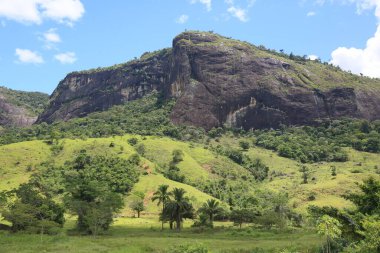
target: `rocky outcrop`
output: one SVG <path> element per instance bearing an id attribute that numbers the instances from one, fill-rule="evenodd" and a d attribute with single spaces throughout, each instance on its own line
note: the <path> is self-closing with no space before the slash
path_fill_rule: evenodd
<path id="1" fill-rule="evenodd" d="M 49 106 L 39 118 L 38 122 L 50 122 L 84 116 L 91 112 L 105 110 L 112 106 L 139 98 L 155 90 L 162 92 L 168 98 L 173 97 L 177 100 L 170 117 L 174 123 L 198 126 L 208 129 L 224 125 L 246 129 L 276 127 L 282 124 L 293 125 L 314 124 L 320 120 L 328 118 L 353 117 L 371 120 L 380 119 L 380 81 L 343 72 L 332 66 L 298 58 L 291 58 L 255 47 L 247 43 L 225 38 L 215 34 L 199 32 L 185 32 L 174 39 L 172 48 L 144 55 L 141 59 L 110 68 L 69 74 L 59 85 L 52 95 Z"/>
<path id="2" fill-rule="evenodd" d="M 46 104 L 48 100 L 48 95 L 36 92 L 28 92 L 11 90 L 4 87 L 0 87 L 0 126 L 11 127 L 18 127 L 29 126 L 33 124 L 37 119 L 39 111 L 39 107 L 42 109 Z"/>

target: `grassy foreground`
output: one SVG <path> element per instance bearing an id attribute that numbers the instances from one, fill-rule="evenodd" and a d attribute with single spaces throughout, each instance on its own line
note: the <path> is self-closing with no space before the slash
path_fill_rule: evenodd
<path id="1" fill-rule="evenodd" d="M 299 230 L 275 231 L 263 231 L 247 227 L 240 229 L 233 227 L 231 223 L 216 223 L 217 227 L 213 230 L 200 231 L 189 227 L 192 222 L 187 222 L 183 231 L 179 233 L 167 229 L 162 232 L 160 229 L 160 224 L 156 218 L 118 218 L 107 235 L 95 237 L 87 236 L 71 236 L 66 233 L 68 229 L 73 226 L 73 222 L 68 222 L 68 224 L 60 235 L 50 236 L 45 235 L 42 237 L 38 235 L 0 233 L 0 252 L 4 253 L 51 252 L 57 253 L 70 252 L 91 252 L 124 253 L 157 252 L 165 252 L 174 245 L 187 244 L 201 244 L 205 246 L 212 252 L 281 252 L 284 248 L 297 250 L 297 252 L 311 252 L 321 244 L 321 239 L 312 231 Z M 263 251 L 255 251 L 259 249 Z"/>

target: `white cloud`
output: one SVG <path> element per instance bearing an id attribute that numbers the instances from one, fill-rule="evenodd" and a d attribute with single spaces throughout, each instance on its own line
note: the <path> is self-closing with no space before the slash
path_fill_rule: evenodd
<path id="1" fill-rule="evenodd" d="M 307 13 L 307 17 L 312 17 L 316 15 L 316 12 L 311 11 Z"/>
<path id="2" fill-rule="evenodd" d="M 368 76 L 373 77 L 380 77 L 380 24 L 374 36 L 368 40 L 365 49 L 352 48 L 340 47 L 332 52 L 332 58 L 331 63 L 339 66 L 343 69 L 348 71 L 349 70 L 357 74 L 361 73 Z"/>
<path id="3" fill-rule="evenodd" d="M 339 66 L 343 69 L 357 74 L 361 73 L 368 76 L 373 77 L 380 77 L 380 24 L 379 24 L 376 32 L 374 36 L 367 41 L 366 47 L 362 49 L 354 48 L 340 47 L 333 51 L 331 55 L 332 57 L 331 63 Z M 346 0 L 352 3 L 356 3 L 358 12 L 359 13 L 363 12 L 363 11 L 375 8 L 375 14 L 379 22 L 380 22 L 380 0 Z"/>
<path id="4" fill-rule="evenodd" d="M 309 54 L 308 59 L 314 61 L 320 58 L 316 55 L 310 55 Z"/>
<path id="5" fill-rule="evenodd" d="M 181 24 L 183 24 L 187 22 L 189 18 L 189 16 L 184 14 L 180 16 L 176 21 L 176 23 Z"/>
<path id="6" fill-rule="evenodd" d="M 242 3 L 241 1 L 231 0 L 224 0 L 224 1 L 228 6 L 227 12 L 232 16 L 236 18 L 242 22 L 248 22 L 249 20 L 248 13 L 250 8 L 252 8 L 256 1 L 257 0 L 246 0 L 245 2 L 246 6 L 245 8 L 241 8 L 236 2 Z"/>
<path id="7" fill-rule="evenodd" d="M 244 9 L 238 7 L 233 6 L 229 7 L 227 11 L 233 16 L 237 18 L 238 19 L 243 22 L 247 22 L 249 20 L 247 15 L 247 11 L 248 10 Z"/>
<path id="8" fill-rule="evenodd" d="M 190 0 L 191 4 L 200 3 L 204 5 L 205 5 L 205 6 L 207 10 L 207 11 L 211 11 L 212 9 L 212 0 L 191 0 L 191 2 Z"/>
<path id="9" fill-rule="evenodd" d="M 44 48 L 48 50 L 54 49 L 58 49 L 56 46 L 56 44 L 61 42 L 61 40 L 60 36 L 57 32 L 57 29 L 53 28 L 47 31 L 40 36 L 39 39 L 44 42 Z"/>
<path id="10" fill-rule="evenodd" d="M 84 7 L 80 0 L 0 0 L 0 16 L 4 17 L 8 19 L 23 23 L 28 23 L 41 24 L 43 20 L 48 19 L 56 21 L 61 23 L 65 23 L 71 25 L 82 17 L 84 13 Z"/>
<path id="11" fill-rule="evenodd" d="M 43 34 L 43 37 L 46 42 L 51 43 L 57 43 L 61 42 L 61 39 L 59 35 L 56 31 L 56 29 L 49 29 L 48 31 Z"/>
<path id="12" fill-rule="evenodd" d="M 73 52 L 65 52 L 67 53 L 63 53 L 55 55 L 54 58 L 58 61 L 63 64 L 72 64 L 77 61 L 76 54 Z"/>
<path id="13" fill-rule="evenodd" d="M 23 63 L 27 63 L 40 64 L 44 62 L 44 61 L 41 55 L 37 52 L 32 51 L 27 49 L 21 49 L 17 48 L 15 52 L 15 54 L 18 58 L 18 62 Z"/>

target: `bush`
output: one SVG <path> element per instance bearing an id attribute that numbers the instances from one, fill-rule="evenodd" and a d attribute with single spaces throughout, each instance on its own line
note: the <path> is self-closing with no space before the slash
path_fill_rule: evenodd
<path id="1" fill-rule="evenodd" d="M 239 146 L 244 150 L 248 150 L 250 146 L 249 142 L 247 141 L 242 140 L 240 141 L 239 142 Z"/>
<path id="2" fill-rule="evenodd" d="M 138 143 L 138 139 L 134 137 L 132 138 L 130 138 L 126 141 L 132 146 L 133 146 L 137 144 Z"/>
<path id="3" fill-rule="evenodd" d="M 205 246 L 201 244 L 196 243 L 194 244 L 189 244 L 172 246 L 168 251 L 168 253 L 208 253 L 209 251 Z"/>

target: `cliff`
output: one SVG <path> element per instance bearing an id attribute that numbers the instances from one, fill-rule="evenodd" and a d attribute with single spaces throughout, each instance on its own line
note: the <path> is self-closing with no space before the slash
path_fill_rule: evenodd
<path id="1" fill-rule="evenodd" d="M 241 127 L 245 129 L 277 127 L 281 124 L 292 125 L 314 124 L 320 120 L 347 117 L 361 118 L 371 120 L 380 119 L 380 80 L 357 76 L 340 70 L 333 66 L 291 55 L 290 56 L 254 46 L 248 43 L 226 38 L 216 34 L 200 32 L 185 32 L 174 38 L 172 48 L 144 54 L 140 59 L 107 68 L 70 73 L 59 85 L 52 95 L 47 109 L 40 115 L 38 122 L 51 122 L 84 116 L 95 111 L 103 111 L 113 106 L 137 99 L 156 90 L 163 93 L 166 98 L 176 98 L 176 103 L 170 116 L 174 123 L 198 126 L 207 129 L 219 126 Z"/>

